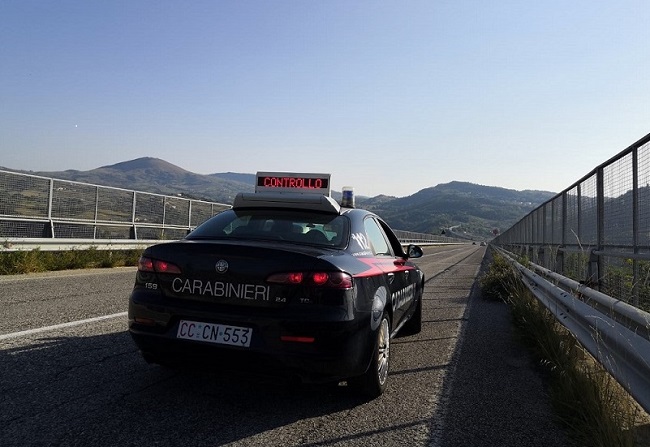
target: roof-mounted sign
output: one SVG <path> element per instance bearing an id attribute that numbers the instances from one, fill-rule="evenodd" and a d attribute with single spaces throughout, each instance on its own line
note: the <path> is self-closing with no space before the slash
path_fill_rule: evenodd
<path id="1" fill-rule="evenodd" d="M 298 193 L 317 194 L 330 196 L 330 174 L 304 173 L 270 172 L 258 172 L 256 176 L 256 183 L 255 192 Z"/>

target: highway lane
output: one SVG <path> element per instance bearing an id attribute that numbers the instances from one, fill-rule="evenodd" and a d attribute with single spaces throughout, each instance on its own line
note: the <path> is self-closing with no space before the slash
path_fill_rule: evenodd
<path id="1" fill-rule="evenodd" d="M 300 385 L 255 377 L 236 376 L 198 369 L 175 372 L 143 362 L 126 331 L 126 302 L 134 277 L 133 269 L 72 272 L 0 278 L 0 303 L 3 307 L 0 335 L 117 313 L 118 317 L 0 340 L 0 446 L 56 445 L 61 446 L 152 445 L 321 446 L 325 445 L 438 446 L 445 437 L 446 402 L 442 397 L 454 368 L 451 362 L 461 336 L 471 291 L 485 248 L 471 245 L 427 248 L 418 263 L 426 275 L 422 331 L 418 336 L 396 338 L 393 342 L 390 382 L 385 394 L 369 403 L 349 392 L 345 386 Z"/>
<path id="2" fill-rule="evenodd" d="M 2 306 L 2 316 L 0 320 L 0 335 L 14 332 L 21 331 L 123 312 L 127 310 L 129 294 L 133 287 L 135 276 L 135 267 L 125 268 L 79 270 L 21 275 L 0 276 L 0 302 Z"/>

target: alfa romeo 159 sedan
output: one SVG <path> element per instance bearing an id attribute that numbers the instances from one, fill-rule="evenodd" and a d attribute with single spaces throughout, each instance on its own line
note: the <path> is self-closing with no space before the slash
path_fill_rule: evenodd
<path id="1" fill-rule="evenodd" d="M 134 288 L 130 297 L 128 316 L 130 333 L 146 361 L 169 366 L 188 363 L 228 369 L 278 373 L 311 382 L 346 381 L 370 398 L 379 396 L 386 387 L 389 369 L 391 339 L 398 334 L 411 335 L 420 332 L 424 275 L 410 259 L 422 256 L 422 249 L 414 244 L 404 248 L 388 225 L 374 213 L 353 207 L 349 199 L 342 206 L 330 196 L 329 174 L 258 173 L 256 193 L 238 193 L 231 208 L 210 218 L 180 241 L 161 243 L 147 248 L 140 258 Z"/>

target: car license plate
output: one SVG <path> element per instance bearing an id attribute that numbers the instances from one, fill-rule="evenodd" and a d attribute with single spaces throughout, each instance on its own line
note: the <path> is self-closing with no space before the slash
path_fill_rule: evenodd
<path id="1" fill-rule="evenodd" d="M 223 344 L 244 347 L 249 347 L 252 336 L 252 328 L 241 327 L 182 320 L 181 319 L 177 333 L 177 338 L 200 341 L 218 344 Z"/>

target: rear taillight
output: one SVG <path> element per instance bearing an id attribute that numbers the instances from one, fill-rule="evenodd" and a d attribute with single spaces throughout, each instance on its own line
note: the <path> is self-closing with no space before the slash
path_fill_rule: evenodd
<path id="1" fill-rule="evenodd" d="M 353 287 L 353 280 L 350 274 L 342 272 L 285 272 L 283 273 L 276 273 L 271 275 L 267 278 L 267 282 L 278 284 L 297 285 L 301 285 L 333 288 L 342 289 L 349 289 Z"/>
<path id="2" fill-rule="evenodd" d="M 141 256 L 138 262 L 138 270 L 142 272 L 148 272 L 177 274 L 181 274 L 181 271 L 179 267 L 172 263 L 160 260 L 156 260 L 151 258 Z"/>
<path id="3" fill-rule="evenodd" d="M 325 285 L 329 279 L 330 274 L 321 272 L 317 272 L 312 275 L 312 279 L 315 284 L 318 285 Z"/>
<path id="4" fill-rule="evenodd" d="M 299 273 L 291 273 L 287 274 L 287 279 L 289 283 L 295 284 L 299 284 L 303 281 L 303 277 L 304 277 L 303 273 L 297 272 Z"/>
<path id="5" fill-rule="evenodd" d="M 153 261 L 152 259 L 144 257 L 140 257 L 138 263 L 138 270 L 142 272 L 154 272 Z"/>

